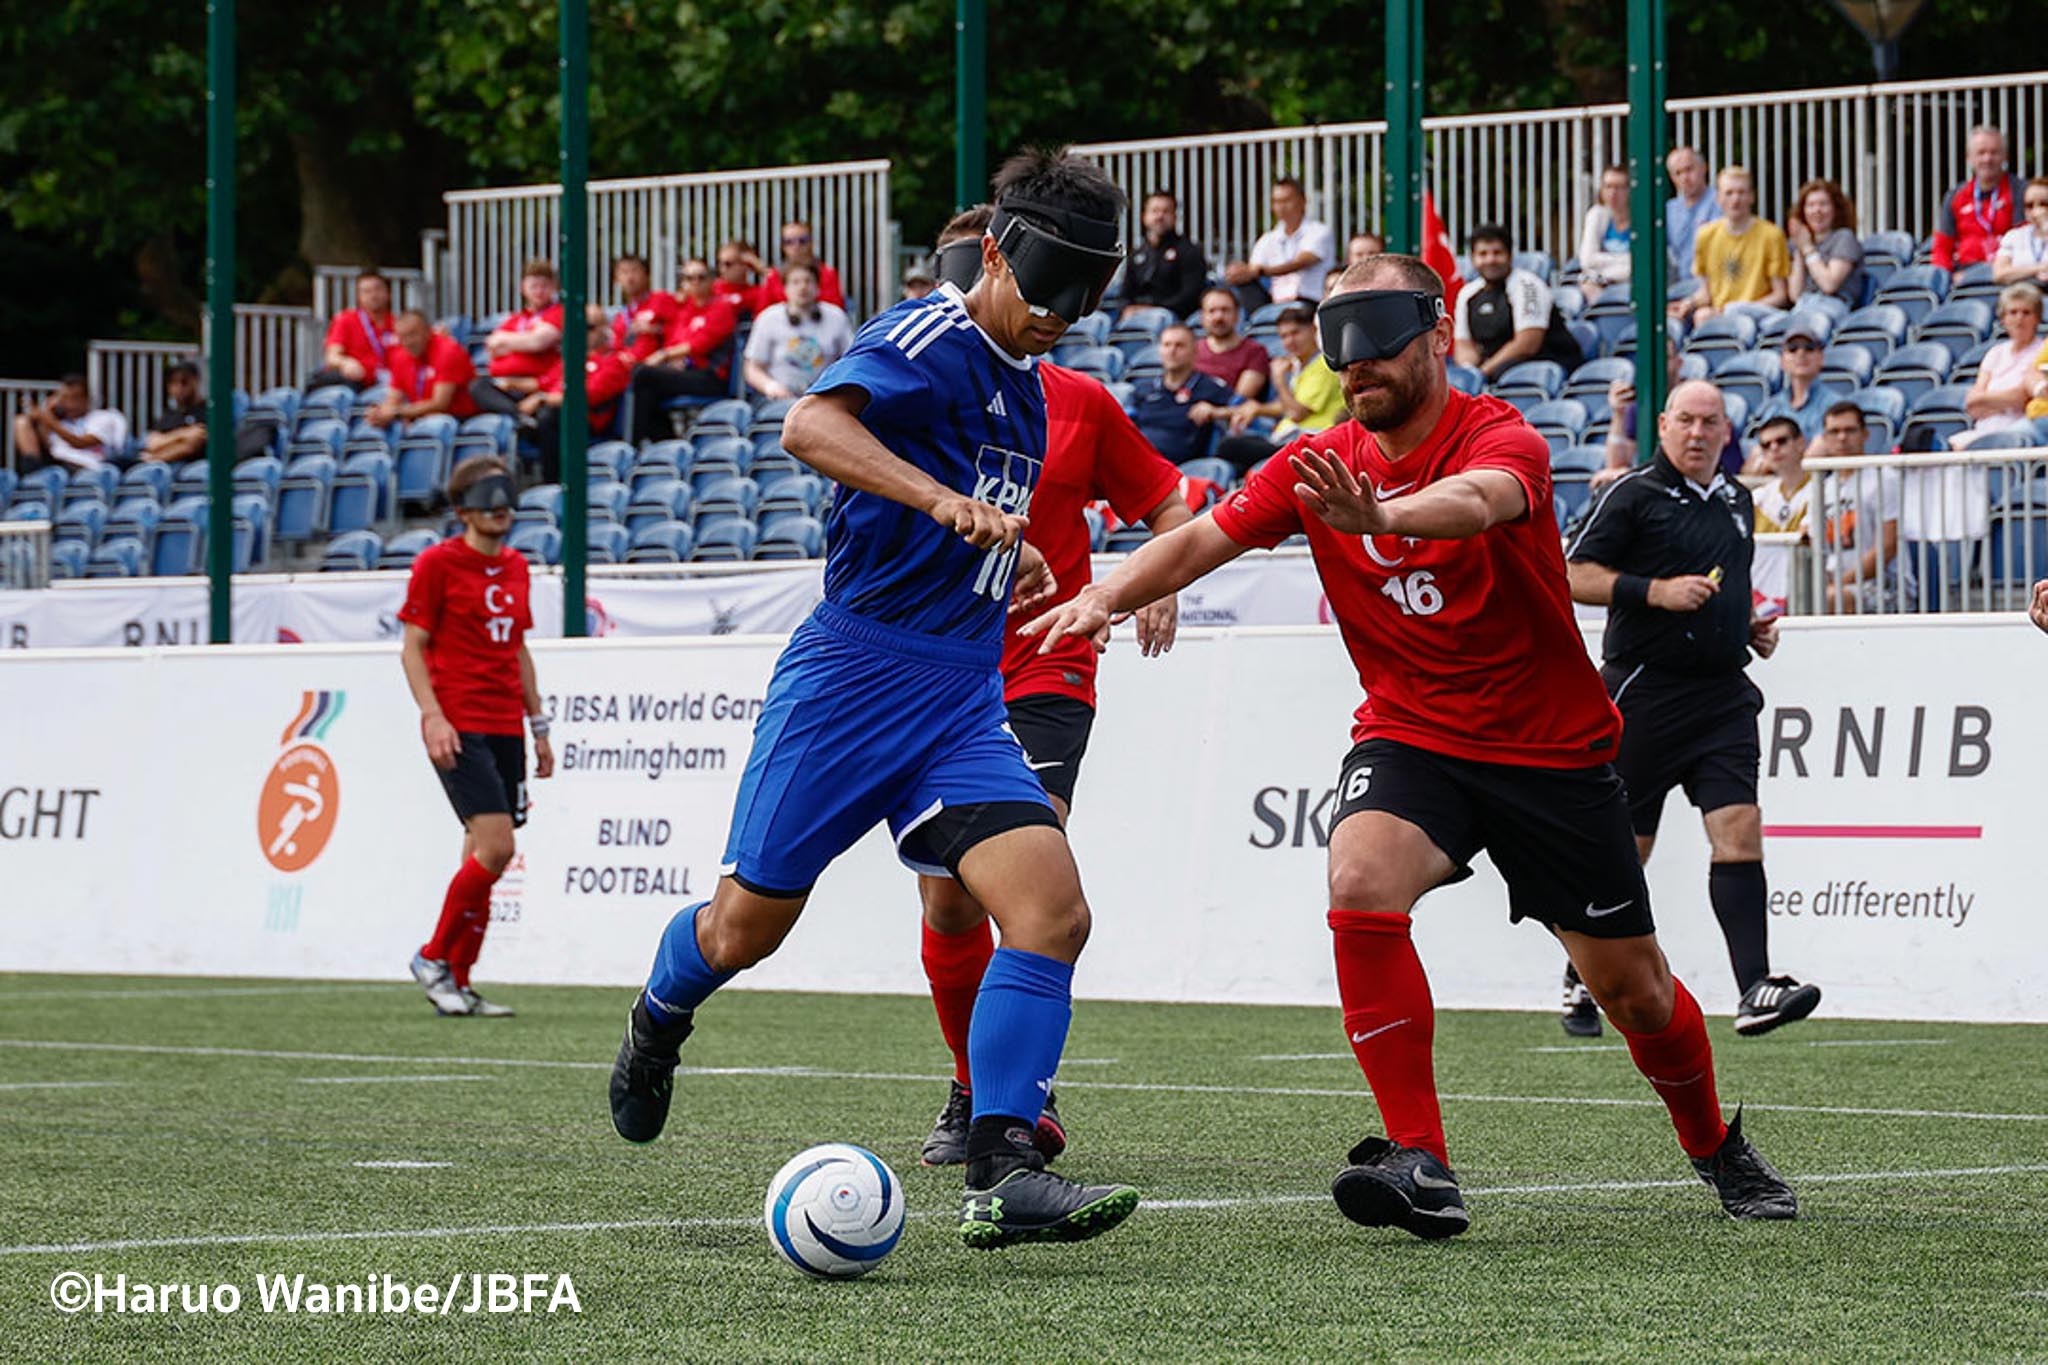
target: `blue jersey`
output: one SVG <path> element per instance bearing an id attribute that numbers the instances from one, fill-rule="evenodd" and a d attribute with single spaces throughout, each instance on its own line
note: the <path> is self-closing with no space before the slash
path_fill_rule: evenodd
<path id="1" fill-rule="evenodd" d="M 948 487 L 1017 515 L 1027 515 L 1044 460 L 1047 428 L 1044 398 L 1034 360 L 1003 353 L 970 319 L 958 290 L 948 284 L 924 299 L 901 302 L 863 327 L 850 350 L 816 379 L 811 393 L 857 387 L 868 399 L 859 419 L 886 448 Z M 995 664 L 1018 550 L 978 550 L 922 512 L 876 495 L 842 488 L 830 517 L 824 599 L 861 617 L 918 633 L 987 642 Z"/>

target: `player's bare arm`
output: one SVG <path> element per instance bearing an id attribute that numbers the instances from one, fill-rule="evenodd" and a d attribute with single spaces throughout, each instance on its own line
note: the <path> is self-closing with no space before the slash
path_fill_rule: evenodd
<path id="1" fill-rule="evenodd" d="M 1049 564 L 1038 548 L 1027 541 L 1022 544 L 1013 581 L 1010 609 L 1011 614 L 1029 613 L 1058 593 L 1058 582 Z"/>
<path id="2" fill-rule="evenodd" d="M 1061 637 L 1093 638 L 1099 650 L 1106 647 L 1107 631 L 1113 617 L 1177 591 L 1240 555 L 1246 548 L 1225 534 L 1207 513 L 1146 543 L 1108 577 L 1083 589 L 1076 597 L 1019 628 L 1022 635 L 1044 635 L 1040 653 L 1048 652 Z"/>
<path id="3" fill-rule="evenodd" d="M 537 682 L 537 672 L 530 652 L 522 639 L 519 649 L 519 666 L 525 711 L 530 721 L 543 715 L 544 706 Z M 535 779 L 551 778 L 554 767 L 554 757 L 544 722 L 533 736 L 535 751 Z"/>
<path id="4" fill-rule="evenodd" d="M 1382 501 L 1333 453 L 1305 449 L 1289 459 L 1298 479 L 1294 490 L 1307 508 L 1340 533 L 1360 535 L 1398 535 L 1426 539 L 1462 539 L 1478 535 L 1493 526 L 1518 519 L 1527 512 L 1527 498 L 1520 480 L 1502 470 L 1475 470 L 1443 479 L 1407 496 Z"/>
<path id="5" fill-rule="evenodd" d="M 1719 592 L 1719 583 L 1713 575 L 1692 574 L 1649 580 L 1645 600 L 1653 608 L 1680 613 L 1696 611 Z M 1614 601 L 1616 585 L 1622 574 L 1610 567 L 1590 561 L 1575 560 L 1568 563 L 1570 589 L 1573 601 L 1587 605 L 1609 605 Z M 1771 647 L 1775 648 L 1775 627 L 1773 622 Z"/>
<path id="6" fill-rule="evenodd" d="M 866 398 L 859 389 L 846 388 L 804 397 L 786 414 L 782 445 L 794 456 L 844 486 L 886 498 L 925 513 L 979 549 L 1014 547 L 1029 520 L 947 488 L 889 450 L 857 420 Z"/>
<path id="7" fill-rule="evenodd" d="M 402 666 L 414 699 L 420 709 L 422 738 L 431 761 L 442 770 L 452 769 L 461 750 L 461 741 L 454 727 L 446 718 L 433 688 L 426 656 L 426 646 L 431 634 L 419 625 L 406 623 L 401 651 Z"/>
<path id="8" fill-rule="evenodd" d="M 1168 593 L 1133 612 L 1136 636 L 1142 657 L 1157 657 L 1171 650 L 1177 636 L 1178 602 L 1177 593 Z M 1146 514 L 1143 519 L 1156 538 L 1194 521 L 1194 514 L 1177 488 Z"/>

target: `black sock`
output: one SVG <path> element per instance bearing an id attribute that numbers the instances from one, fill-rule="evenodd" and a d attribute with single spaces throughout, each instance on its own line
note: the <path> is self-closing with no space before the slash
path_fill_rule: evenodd
<path id="1" fill-rule="evenodd" d="M 968 1138 L 967 1184 L 972 1188 L 989 1189 L 1013 1171 L 1023 1167 L 1040 1168 L 1043 1163 L 1033 1143 L 1033 1125 L 1020 1118 L 1000 1115 L 982 1115 L 972 1121 Z"/>
<path id="2" fill-rule="evenodd" d="M 1727 944 L 1730 960 L 1739 990 L 1745 991 L 1769 974 L 1766 873 L 1761 862 L 1718 862 L 1711 864 L 1709 879 L 1710 900 Z"/>

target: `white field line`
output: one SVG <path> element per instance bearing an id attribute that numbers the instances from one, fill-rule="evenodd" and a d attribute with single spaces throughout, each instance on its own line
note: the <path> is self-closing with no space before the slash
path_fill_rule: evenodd
<path id="1" fill-rule="evenodd" d="M 1348 1052 L 1344 1053 L 1264 1054 L 1251 1056 L 1250 1060 L 1257 1062 L 1299 1062 L 1337 1060 L 1349 1061 L 1354 1060 L 1354 1054 Z"/>
<path id="2" fill-rule="evenodd" d="M 420 1065 L 494 1066 L 609 1071 L 610 1063 L 464 1056 L 450 1057 L 330 1053 L 190 1046 L 99 1043 L 42 1040 L 0 1039 L 0 1047 L 124 1053 Z M 1061 1080 L 1065 1088 L 1249 1097 L 1363 1099 L 1367 1092 L 1361 1087 L 1267 1087 L 1174 1083 Z M 1751 1111 L 1822 1115 L 2034 1123 L 2048 1123 L 2048 1114 L 1744 1102 Z M 846 1071 L 786 1066 L 782 1067 L 682 1068 L 683 1075 L 785 1078 L 909 1083 L 942 1086 L 948 1078 L 938 1074 Z M 1439 1098 L 1452 1102 L 1589 1107 L 1662 1108 L 1662 1101 L 1652 1098 L 1480 1094 L 1445 1092 Z"/>
<path id="3" fill-rule="evenodd" d="M 63 1000 L 267 996 L 300 996 L 312 994 L 369 992 L 414 991 L 417 987 L 388 983 L 357 983 L 359 984 L 241 987 L 212 987 L 116 988 L 38 991 L 0 991 L 0 1002 L 33 1002 Z"/>
<path id="4" fill-rule="evenodd" d="M 122 1083 L 111 1081 L 34 1081 L 0 1083 L 0 1091 L 50 1090 L 115 1087 Z"/>
<path id="5" fill-rule="evenodd" d="M 758 1216 L 453 1226 L 423 1228 L 231 1234 L 0 1246 L 0 1258 L 260 1244 L 287 1244 L 509 1236 L 659 1229 L 673 1231 L 756 1227 L 761 1223 Z M 2018 1164 L 1980 1167 L 1803 1174 L 1796 1177 L 1800 1185 L 1910 1180 L 1947 1180 L 2048 1173 L 2048 1164 Z M 1695 1178 L 1515 1185 L 1466 1189 L 1465 1194 L 1476 1197 L 1694 1189 L 1701 1185 Z M 1153 1212 L 1193 1212 L 1317 1203 L 1330 1197 L 1321 1192 L 1197 1199 L 1146 1200 L 1140 1207 Z M 955 1216 L 945 1209 L 909 1213 L 912 1219 L 946 1219 Z"/>
<path id="6" fill-rule="evenodd" d="M 1526 1047 L 1519 1050 L 1525 1053 L 1540 1054 L 1582 1054 L 1627 1052 L 1626 1044 L 1595 1044 L 1593 1045 L 1547 1045 Z"/>
<path id="7" fill-rule="evenodd" d="M 350 1163 L 353 1167 L 365 1169 L 412 1170 L 419 1169 L 439 1169 L 452 1167 L 454 1163 L 446 1161 L 391 1159 L 389 1160 L 361 1160 Z"/>
<path id="8" fill-rule="evenodd" d="M 1875 1047 L 1898 1046 L 1930 1046 L 1949 1045 L 1952 1040 L 1943 1038 L 1915 1038 L 1911 1039 L 1873 1039 L 1819 1040 L 1808 1042 L 1808 1047 Z"/>
<path id="9" fill-rule="evenodd" d="M 331 1085 L 446 1082 L 477 1082 L 491 1079 L 485 1076 L 476 1074 L 444 1074 L 440 1075 L 353 1076 L 331 1077 L 297 1077 L 297 1083 Z"/>

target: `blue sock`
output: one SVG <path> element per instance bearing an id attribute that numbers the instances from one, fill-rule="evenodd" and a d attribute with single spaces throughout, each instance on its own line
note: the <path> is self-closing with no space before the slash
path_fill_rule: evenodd
<path id="1" fill-rule="evenodd" d="M 714 972 L 706 962 L 697 943 L 696 916 L 709 902 L 700 902 L 681 909 L 669 922 L 658 946 L 644 996 L 649 1013 L 657 1023 L 668 1024 L 691 1012 L 735 974 Z"/>
<path id="2" fill-rule="evenodd" d="M 995 951 L 983 979 L 971 1018 L 968 1047 L 974 1117 L 1007 1116 L 1035 1124 L 1061 1057 L 1071 1017 L 1072 965 L 1043 955 L 1004 947 Z"/>

